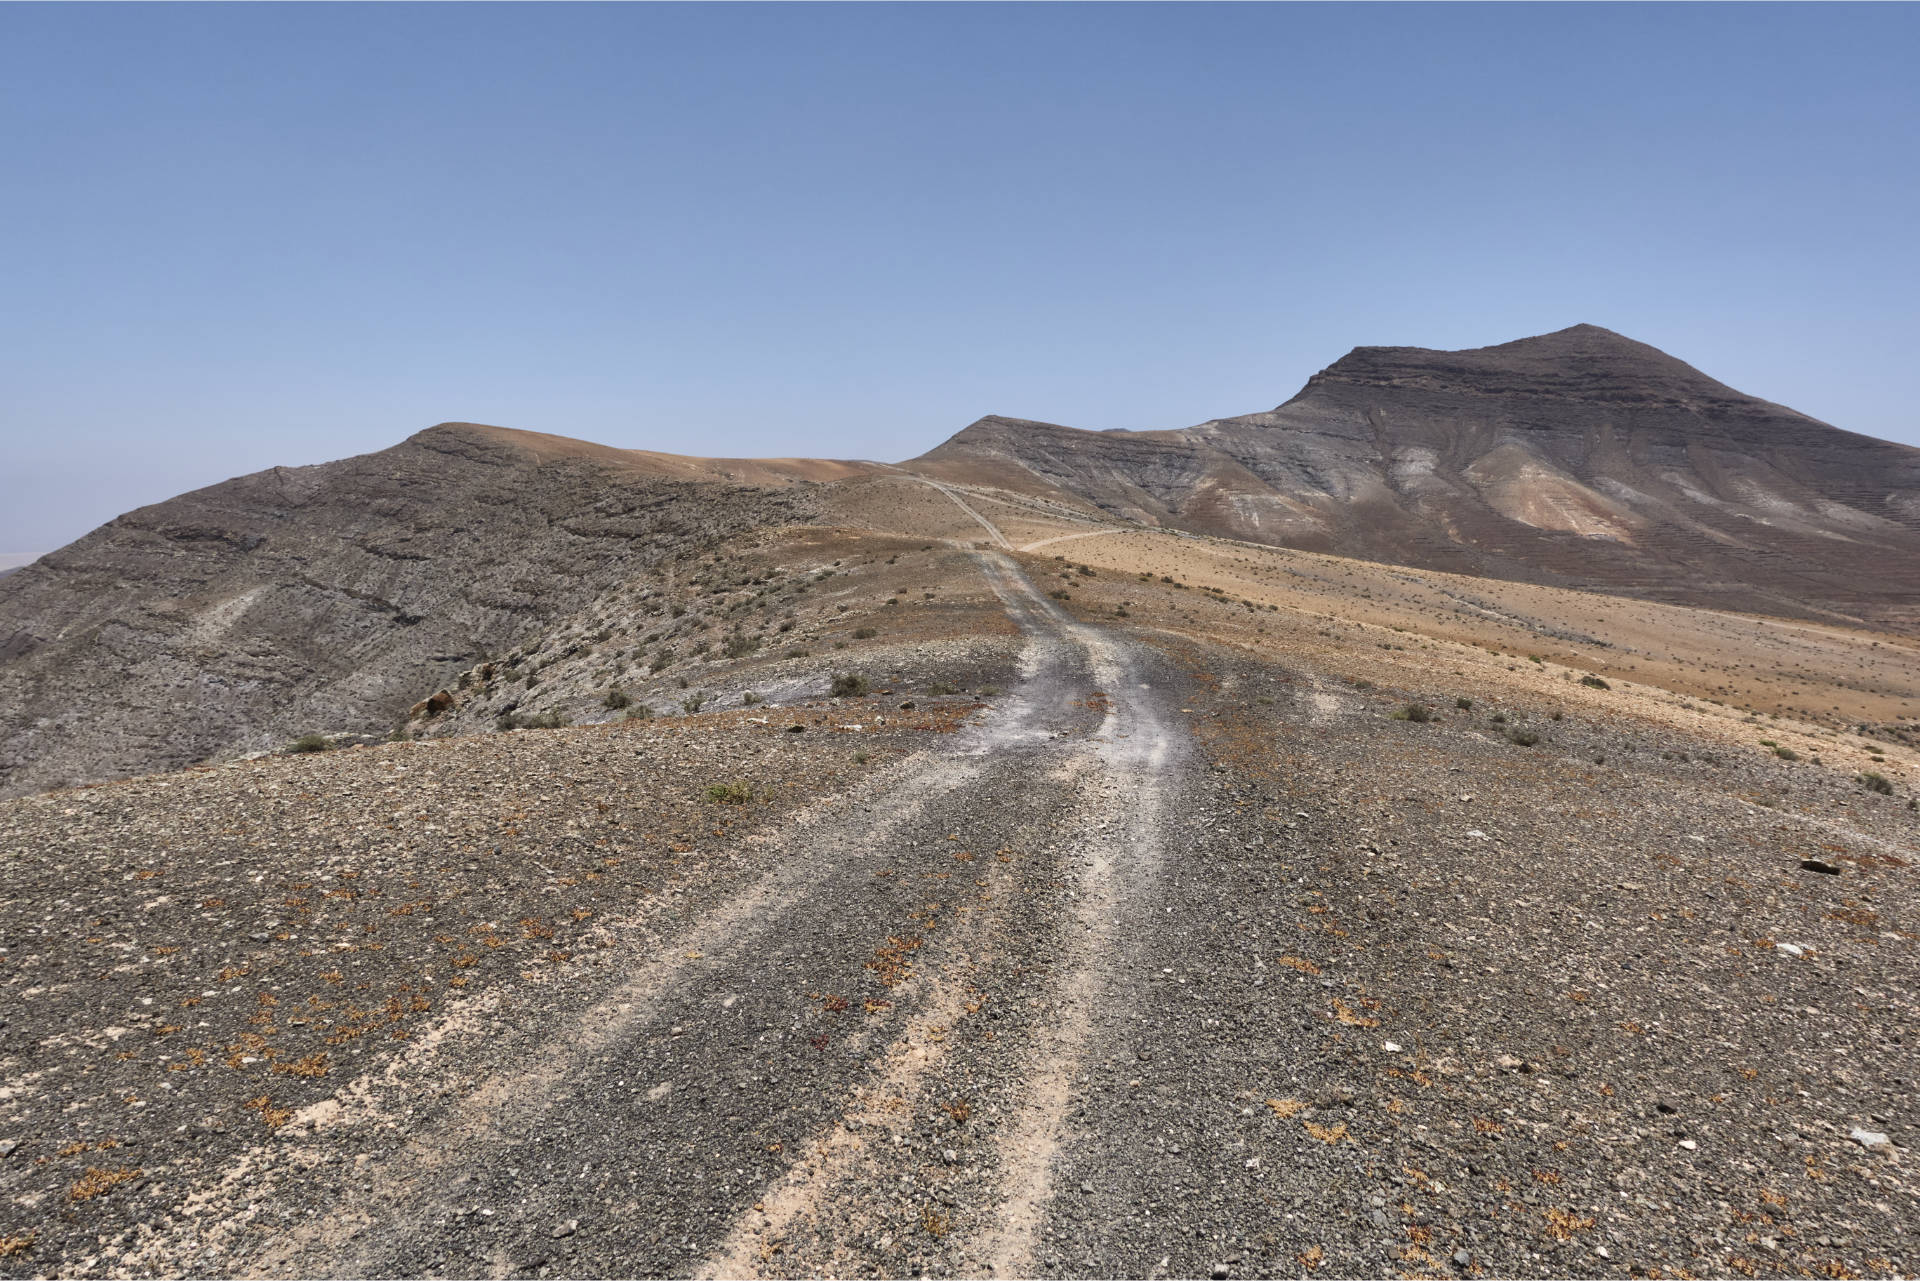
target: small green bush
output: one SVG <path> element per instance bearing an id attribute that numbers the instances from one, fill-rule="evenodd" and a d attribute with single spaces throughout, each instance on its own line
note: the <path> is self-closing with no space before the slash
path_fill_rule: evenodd
<path id="1" fill-rule="evenodd" d="M 650 719 L 654 714 L 652 709 L 647 704 L 635 704 L 626 709 L 626 720 L 643 720 Z"/>
<path id="2" fill-rule="evenodd" d="M 861 640 L 874 638 L 877 634 L 877 630 L 872 627 L 861 627 L 854 630 L 852 634 L 855 639 Z"/>
<path id="3" fill-rule="evenodd" d="M 837 698 L 856 697 L 866 694 L 869 682 L 861 675 L 844 673 L 833 676 L 830 688 L 830 695 Z"/>
<path id="4" fill-rule="evenodd" d="M 702 690 L 691 693 L 681 700 L 682 709 L 688 714 L 694 714 L 700 711 L 706 702 L 708 697 Z"/>
<path id="5" fill-rule="evenodd" d="M 741 781 L 708 785 L 704 793 L 705 798 L 709 803 L 722 804 L 745 804 L 752 799 L 753 792 L 750 785 Z"/>
<path id="6" fill-rule="evenodd" d="M 326 736 L 311 732 L 296 739 L 289 746 L 287 750 L 294 753 L 313 753 L 324 752 L 331 749 L 333 743 Z"/>
<path id="7" fill-rule="evenodd" d="M 1861 774 L 1858 779 L 1869 791 L 1884 795 L 1892 795 L 1894 791 L 1893 783 L 1885 776 L 1877 772 L 1870 771 Z"/>
<path id="8" fill-rule="evenodd" d="M 1538 743 L 1539 737 L 1536 733 L 1522 728 L 1516 727 L 1508 731 L 1507 735 L 1508 741 L 1519 746 L 1530 747 Z"/>
<path id="9" fill-rule="evenodd" d="M 1506 713 L 1497 711 L 1489 718 L 1493 724 L 1505 724 L 1507 721 Z"/>
<path id="10" fill-rule="evenodd" d="M 609 710 L 619 710 L 627 708 L 631 703 L 631 697 L 618 688 L 619 687 L 609 688 L 603 699 L 603 705 Z"/>
<path id="11" fill-rule="evenodd" d="M 949 696 L 958 692 L 955 688 L 943 683 L 934 683 L 927 686 L 927 693 L 932 696 Z"/>
<path id="12" fill-rule="evenodd" d="M 762 696 L 753 691 L 748 691 L 742 694 L 742 703 L 746 706 L 754 706 L 762 701 Z"/>
<path id="13" fill-rule="evenodd" d="M 1393 719 L 1419 723 L 1427 723 L 1433 719 L 1433 713 L 1426 705 L 1418 703 L 1409 703 L 1401 709 L 1393 713 Z"/>
<path id="14" fill-rule="evenodd" d="M 1455 707 L 1460 710 L 1470 710 L 1473 705 L 1473 699 L 1464 697 L 1457 697 L 1455 701 Z"/>
<path id="15" fill-rule="evenodd" d="M 1596 689 L 1607 690 L 1611 689 L 1610 683 L 1600 677 L 1588 674 L 1581 677 L 1580 684 Z"/>
<path id="16" fill-rule="evenodd" d="M 1773 749 L 1776 757 L 1788 761 L 1794 761 L 1799 759 L 1799 754 L 1793 749 L 1782 746 L 1778 746 Z"/>

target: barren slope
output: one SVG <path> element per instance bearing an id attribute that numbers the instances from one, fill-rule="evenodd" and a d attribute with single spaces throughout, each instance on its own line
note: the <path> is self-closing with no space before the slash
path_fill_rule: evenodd
<path id="1" fill-rule="evenodd" d="M 1017 553 L 802 529 L 700 557 L 674 596 L 608 603 L 603 628 L 707 617 L 802 640 L 799 655 L 682 656 L 669 666 L 720 707 L 688 719 L 469 736 L 253 762 L 0 803 L 8 952 L 3 1270 L 68 1275 L 1372 1275 L 1905 1275 L 1920 1261 L 1910 1049 L 1920 1011 L 1913 749 L 1784 718 L 1756 723 L 1637 682 L 1582 686 L 1574 668 L 1488 652 L 1407 597 L 1349 583 L 1350 600 L 1403 621 L 1351 622 L 1251 598 L 1273 565 L 1336 574 L 1341 563 L 1135 530 Z M 599 687 L 596 658 L 549 648 L 538 674 L 576 699 Z M 868 676 L 867 698 L 820 698 L 828 674 Z M 1856 780 L 1871 765 L 1897 780 L 1883 796 Z"/>
<path id="2" fill-rule="evenodd" d="M 1594 326 L 1468 351 L 1360 347 L 1313 378 L 1295 398 L 1269 412 L 1216 420 L 1179 432 L 1095 432 L 1002 418 L 983 419 L 915 463 L 935 474 L 982 481 L 1025 473 L 1032 484 L 1085 497 L 1116 517 L 1401 564 L 1757 612 L 1860 621 L 1911 631 L 1920 623 L 1920 450 L 1848 433 L 1724 386 L 1666 354 Z"/>
<path id="3" fill-rule="evenodd" d="M 131 512 L 0 582 L 0 794 L 185 765 L 224 751 L 273 748 L 310 729 L 384 735 L 441 678 L 505 648 L 668 554 L 745 529 L 812 519 L 810 499 L 765 465 L 741 470 L 755 487 L 733 482 L 726 465 L 667 466 L 650 456 L 497 428 L 445 423 L 380 453 L 313 467 L 271 469 Z"/>

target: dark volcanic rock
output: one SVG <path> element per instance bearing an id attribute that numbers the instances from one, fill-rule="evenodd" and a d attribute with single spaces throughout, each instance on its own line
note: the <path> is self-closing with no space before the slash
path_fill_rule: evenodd
<path id="1" fill-rule="evenodd" d="M 383 732 L 406 718 L 408 706 L 452 677 L 679 548 L 756 526 L 812 520 L 807 492 L 671 479 L 639 455 L 469 424 L 442 424 L 383 452 L 318 466 L 261 471 L 132 512 L 0 581 L 0 795 L 182 766 L 225 752 L 274 748 L 309 730 Z"/>
<path id="2" fill-rule="evenodd" d="M 1129 519 L 1397 563 L 1775 614 L 1845 618 L 1905 629 L 1920 625 L 1920 450 L 1838 430 L 1792 410 L 1741 394 L 1655 349 L 1593 326 L 1583 325 L 1537 338 L 1457 353 L 1410 348 L 1359 348 L 1314 377 L 1296 397 L 1271 411 L 1165 432 L 1091 432 L 1003 418 L 983 419 L 919 461 L 933 470 L 1015 466 Z"/>

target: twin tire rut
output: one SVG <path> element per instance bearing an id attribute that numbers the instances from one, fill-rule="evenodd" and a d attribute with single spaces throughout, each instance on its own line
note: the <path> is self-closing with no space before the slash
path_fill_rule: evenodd
<path id="1" fill-rule="evenodd" d="M 248 1271 L 329 1275 L 601 1273 L 735 1276 L 918 1271 L 1031 1276 L 1081 1071 L 1147 920 L 1176 748 L 1146 656 L 1123 638 L 1073 621 L 1039 594 L 1008 558 L 987 551 L 976 562 L 1027 638 L 1021 681 L 987 720 L 786 840 L 777 868 L 688 928 L 582 1013 L 556 1021 L 400 1149 L 336 1186 L 307 1186 L 315 1212 L 248 1262 Z"/>

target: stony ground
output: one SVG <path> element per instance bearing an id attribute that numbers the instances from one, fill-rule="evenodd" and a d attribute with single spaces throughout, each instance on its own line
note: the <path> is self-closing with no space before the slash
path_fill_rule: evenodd
<path id="1" fill-rule="evenodd" d="M 1865 790 L 1849 761 L 1787 760 L 1748 741 L 1773 729 L 1453 648 L 1364 649 L 1323 622 L 1054 562 L 1052 546 L 1027 555 L 931 553 L 970 604 L 943 641 L 907 622 L 831 658 L 874 674 L 865 698 L 834 701 L 797 682 L 788 701 L 676 718 L 359 748 L 26 798 L 0 807 L 7 880 L 3 1268 L 17 1274 L 1910 1276 L 1920 1265 L 1914 1146 L 1917 819 L 1907 797 Z M 877 548 L 872 581 L 841 602 L 796 601 L 808 627 L 886 605 Z"/>

